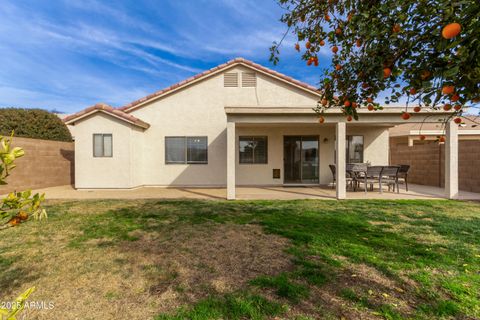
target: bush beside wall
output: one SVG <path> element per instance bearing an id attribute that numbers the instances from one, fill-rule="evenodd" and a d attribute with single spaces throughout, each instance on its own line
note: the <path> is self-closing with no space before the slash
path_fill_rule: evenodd
<path id="1" fill-rule="evenodd" d="M 38 109 L 10 108 L 3 109 L 0 109 L 0 135 L 10 135 L 13 129 L 16 137 L 21 137 L 60 141 L 72 142 L 72 137 L 69 130 L 60 118 L 56 115 L 50 112 L 44 110 Z"/>

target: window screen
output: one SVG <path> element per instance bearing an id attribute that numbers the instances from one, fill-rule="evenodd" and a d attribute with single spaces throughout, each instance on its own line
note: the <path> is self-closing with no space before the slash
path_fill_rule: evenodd
<path id="1" fill-rule="evenodd" d="M 93 137 L 93 156 L 96 157 L 112 157 L 113 155 L 113 141 L 112 134 L 94 134 Z"/>
<path id="2" fill-rule="evenodd" d="M 208 163 L 208 141 L 207 137 L 165 137 L 165 155 L 167 164 L 204 164 Z"/>
<path id="3" fill-rule="evenodd" d="M 268 161 L 268 138 L 265 136 L 258 137 L 239 137 L 239 162 L 243 164 L 266 164 Z"/>

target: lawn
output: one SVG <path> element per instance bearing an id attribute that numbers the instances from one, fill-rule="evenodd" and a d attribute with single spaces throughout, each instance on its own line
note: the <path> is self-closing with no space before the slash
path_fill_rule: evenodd
<path id="1" fill-rule="evenodd" d="M 320 201 L 310 200 L 288 201 L 254 201 L 144 200 L 120 201 L 103 201 L 48 202 L 49 221 L 39 223 L 31 222 L 2 232 L 0 247 L 0 301 L 8 301 L 33 284 L 38 288 L 30 299 L 55 303 L 51 310 L 27 310 L 28 319 L 288 319 L 422 319 L 443 318 L 480 319 L 480 204 L 472 202 L 412 200 L 398 201 Z"/>

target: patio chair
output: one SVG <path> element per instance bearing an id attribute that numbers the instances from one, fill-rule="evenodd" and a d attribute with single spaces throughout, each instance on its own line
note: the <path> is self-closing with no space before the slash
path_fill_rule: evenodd
<path id="1" fill-rule="evenodd" d="M 362 179 L 358 179 L 357 181 L 360 185 L 360 183 L 364 183 L 365 184 L 365 188 L 367 188 L 367 185 L 370 185 L 370 190 L 373 191 L 373 187 L 375 183 L 378 183 L 380 192 L 382 192 L 382 179 L 381 181 L 383 166 L 367 166 L 366 174 L 364 178 Z"/>
<path id="2" fill-rule="evenodd" d="M 336 167 L 334 164 L 330 164 L 329 167 L 331 171 L 333 179 L 333 182 L 332 189 L 334 189 L 336 185 Z M 347 185 L 353 183 L 353 179 L 351 175 L 347 171 L 346 176 L 346 181 Z M 348 168 L 348 163 L 347 166 Z"/>
<path id="3" fill-rule="evenodd" d="M 329 167 L 331 171 L 333 179 L 332 189 L 334 189 L 336 184 L 336 169 L 335 165 L 330 164 Z"/>
<path id="4" fill-rule="evenodd" d="M 399 165 L 400 168 L 398 174 L 398 181 L 399 185 L 401 183 L 405 183 L 405 187 L 407 192 L 408 192 L 408 172 L 410 168 L 410 165 Z M 402 181 L 403 179 L 403 182 Z"/>
<path id="5" fill-rule="evenodd" d="M 359 181 L 364 180 L 366 180 L 367 176 L 367 171 L 368 167 L 366 163 L 354 163 L 350 169 L 350 173 L 354 181 L 353 182 L 353 188 L 355 192 L 357 188 L 358 186 L 359 188 Z M 365 183 L 365 194 L 367 191 L 367 183 Z"/>
<path id="6" fill-rule="evenodd" d="M 400 167 L 398 166 L 385 166 L 382 171 L 381 178 L 382 182 L 385 182 L 388 186 L 389 192 L 391 187 L 393 186 L 393 191 L 394 193 L 396 188 L 398 194 L 399 192 L 398 178 L 398 174 Z"/>

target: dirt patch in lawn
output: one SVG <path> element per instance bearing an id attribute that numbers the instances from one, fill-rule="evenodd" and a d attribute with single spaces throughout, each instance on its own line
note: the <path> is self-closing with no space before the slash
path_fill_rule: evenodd
<path id="1" fill-rule="evenodd" d="M 34 296 L 34 300 L 53 302 L 55 306 L 52 310 L 30 310 L 26 312 L 28 319 L 149 319 L 160 313 L 173 311 L 180 306 L 195 302 L 211 294 L 231 292 L 245 288 L 249 280 L 261 275 L 272 275 L 293 268 L 289 256 L 285 251 L 289 241 L 277 236 L 263 233 L 261 227 L 254 225 L 243 225 L 206 223 L 199 225 L 181 225 L 169 231 L 145 233 L 134 231 L 139 240 L 113 243 L 101 239 L 88 241 L 82 248 L 70 248 L 66 237 L 52 237 L 47 246 L 30 246 L 23 251 L 24 258 L 34 262 L 35 272 L 38 276 L 35 280 L 24 279 L 18 287 L 1 294 L 0 298 L 6 299 L 26 288 L 35 285 L 38 289 Z"/>
<path id="2" fill-rule="evenodd" d="M 212 225 L 206 224 L 187 231 L 183 230 L 174 231 L 168 239 L 150 239 L 145 236 L 140 241 L 125 243 L 125 251 L 141 252 L 142 260 L 138 264 L 150 284 L 148 289 L 151 295 L 157 297 L 162 310 L 171 309 L 183 303 L 191 303 L 212 294 L 222 294 L 244 288 L 248 281 L 260 275 L 273 275 L 292 268 L 291 259 L 284 251 L 289 242 L 283 238 L 263 233 L 260 227 L 255 225 Z M 159 241 L 162 245 L 158 246 Z"/>

